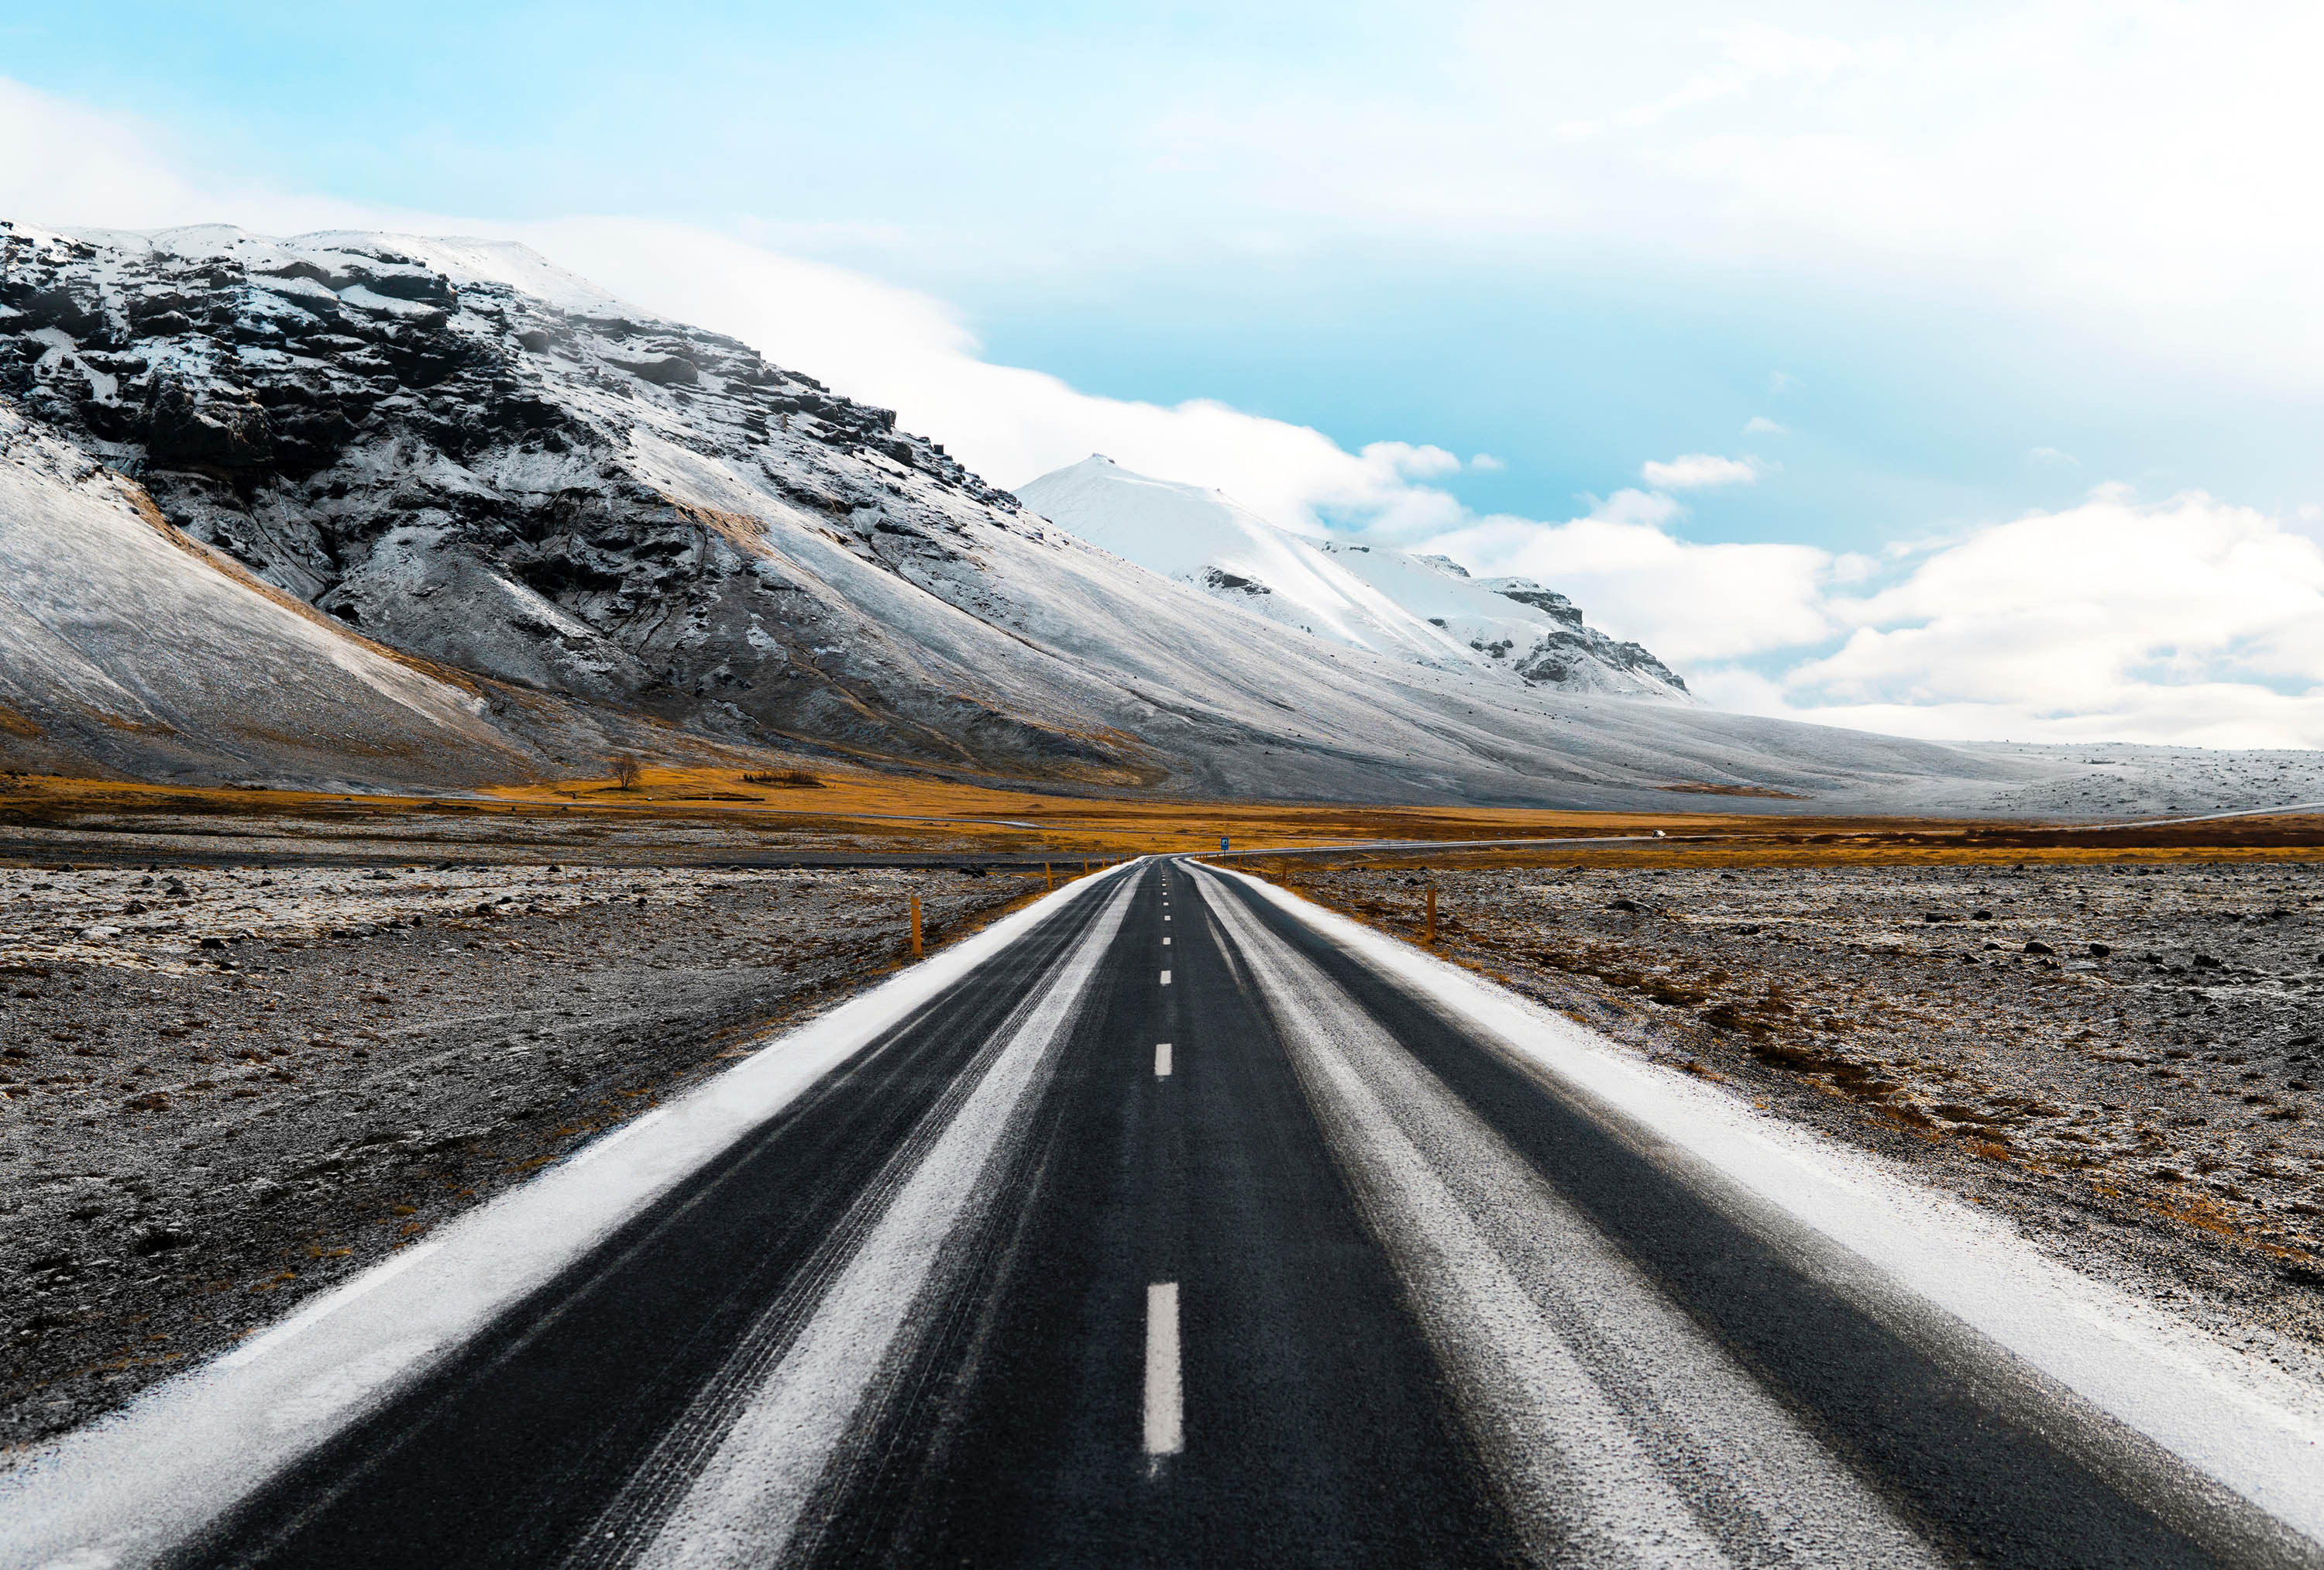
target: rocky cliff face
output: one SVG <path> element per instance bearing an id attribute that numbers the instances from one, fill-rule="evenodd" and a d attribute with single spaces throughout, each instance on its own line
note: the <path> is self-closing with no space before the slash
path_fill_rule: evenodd
<path id="1" fill-rule="evenodd" d="M 1582 611 L 1566 596 L 1523 577 L 1476 578 L 1448 555 L 1413 554 L 1348 541 L 1323 541 L 1316 546 L 1383 592 L 1443 631 L 1492 672 L 1568 694 L 1590 693 L 1676 702 L 1693 702 L 1683 679 L 1642 645 L 1618 639 L 1586 623 Z"/>
<path id="2" fill-rule="evenodd" d="M 138 235 L 4 232 L 0 261 L 0 391 L 143 486 L 173 524 L 355 629 L 489 677 L 641 710 L 692 730 L 751 740 L 806 739 L 884 754 L 1009 767 L 1047 762 L 1118 769 L 1116 750 L 1053 722 L 967 698 L 892 626 L 875 626 L 813 565 L 771 551 L 757 514 L 771 500 L 835 551 L 908 582 L 963 591 L 977 533 L 1041 527 L 927 440 L 896 432 L 891 413 L 850 401 L 722 336 L 638 317 L 518 248 L 327 235 L 281 243 L 221 228 Z"/>
<path id="3" fill-rule="evenodd" d="M 1636 641 L 1618 640 L 1585 623 L 1583 611 L 1567 597 L 1523 577 L 1497 577 L 1475 580 L 1479 586 L 1545 615 L 1554 624 L 1534 635 L 1530 647 L 1519 654 L 1511 641 L 1512 671 L 1530 683 L 1572 681 L 1577 667 L 1592 665 L 1635 675 L 1683 693 L 1688 690 L 1683 677 Z M 1465 570 L 1447 561 L 1443 565 L 1465 576 Z"/>

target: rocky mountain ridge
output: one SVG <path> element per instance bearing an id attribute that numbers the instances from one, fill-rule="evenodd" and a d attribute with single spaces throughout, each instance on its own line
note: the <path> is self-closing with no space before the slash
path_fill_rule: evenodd
<path id="1" fill-rule="evenodd" d="M 177 779 L 327 780 L 441 785 L 492 775 L 601 773 L 608 748 L 727 744 L 841 756 L 1069 787 L 1281 798 L 1666 806 L 1662 788 L 1747 791 L 1748 803 L 1897 797 L 1972 805 L 2055 771 L 2051 765 L 1709 711 L 1683 701 L 1651 702 L 1509 678 L 1461 637 L 1370 596 L 1376 621 L 1446 652 L 1432 665 L 1272 626 L 1074 538 L 971 473 L 934 442 L 725 336 L 639 313 L 521 246 L 471 240 L 327 233 L 280 241 L 226 228 L 64 234 L 0 228 L 0 436 L 19 495 L 1 502 L 1 759 Z M 171 549 L 92 577 L 90 541 L 135 538 L 126 517 Z M 1531 630 L 1575 630 L 1556 607 L 1500 597 Z M 421 680 L 407 692 L 366 663 L 382 657 Z M 329 674 L 360 667 L 377 704 Z M 94 670 L 129 697 L 96 702 Z M 269 671 L 263 703 L 237 676 Z"/>
<path id="2" fill-rule="evenodd" d="M 1583 612 L 1570 598 L 1527 578 L 1513 576 L 1477 578 L 1448 556 L 1406 553 L 1345 541 L 1320 541 L 1316 547 L 1337 558 L 1372 584 L 1461 640 L 1470 649 L 1527 684 L 1661 699 L 1692 698 L 1683 677 L 1641 645 L 1618 639 L 1586 623 Z"/>

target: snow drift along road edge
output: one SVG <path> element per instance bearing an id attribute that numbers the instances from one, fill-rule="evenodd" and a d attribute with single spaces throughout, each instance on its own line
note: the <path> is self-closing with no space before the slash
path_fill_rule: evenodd
<path id="1" fill-rule="evenodd" d="M 1674 1144 L 1768 1207 L 1794 1218 L 2293 1529 L 2324 1546 L 2324 1391 L 2235 1353 L 2129 1293 L 2054 1263 L 1995 1218 L 1976 1214 L 1951 1196 L 1909 1183 L 1866 1157 L 1808 1131 L 1758 1115 L 1715 1089 L 1632 1056 L 1599 1034 L 1451 964 L 1242 873 L 1204 863 L 1332 938 L 1548 1071 Z"/>
<path id="2" fill-rule="evenodd" d="M 408 1249 L 320 1296 L 234 1351 L 154 1386 L 122 1409 L 33 1452 L 0 1480 L 0 1566 L 103 1570 L 144 1563 L 253 1492 L 281 1469 L 453 1353 L 495 1315 L 554 1277 L 628 1218 L 791 1103 L 829 1071 L 1070 903 L 1102 893 L 1139 864 L 1134 861 L 1063 887 L 804 1026 L 774 1037 L 733 1067 L 619 1128 Z"/>

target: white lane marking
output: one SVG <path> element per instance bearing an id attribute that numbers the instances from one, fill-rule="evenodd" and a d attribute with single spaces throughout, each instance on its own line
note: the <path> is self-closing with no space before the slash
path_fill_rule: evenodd
<path id="1" fill-rule="evenodd" d="M 1171 985 L 1172 975 L 1171 970 L 1165 969 L 1160 972 L 1159 984 L 1165 986 Z"/>
<path id="2" fill-rule="evenodd" d="M 1172 1071 L 1172 1044 L 1168 1042 L 1157 1043 L 1155 1058 L 1155 1073 L 1157 1078 L 1169 1077 Z"/>
<path id="3" fill-rule="evenodd" d="M 1162 919 L 1167 922 L 1172 918 L 1166 913 L 1162 918 Z"/>
<path id="4" fill-rule="evenodd" d="M 1171 942 L 1171 938 L 1166 934 L 1161 941 L 1163 946 L 1170 946 Z"/>
<path id="5" fill-rule="evenodd" d="M 1937 1562 L 1895 1516 L 1503 1142 L 1312 963 L 1257 926 L 1236 900 L 1213 902 L 1280 1023 L 1295 1067 L 1334 1150 L 1341 1154 L 1485 1446 L 1544 1555 L 1559 1548 L 1586 1563 L 1720 1565 L 1778 1551 L 1808 1565 L 1930 1565 Z M 1715 1531 L 1691 1507 L 1688 1493 L 1701 1496 Z"/>
<path id="6" fill-rule="evenodd" d="M 1143 1405 L 1143 1438 L 1146 1454 L 1156 1457 L 1181 1453 L 1184 1448 L 1182 1375 L 1181 1372 L 1178 1282 L 1151 1283 L 1148 1290 Z"/>
<path id="7" fill-rule="evenodd" d="M 880 1369 L 908 1328 L 926 1318 L 917 1309 L 942 1249 L 977 1197 L 990 1194 L 989 1171 L 1019 1106 L 1043 1074 L 1075 1016 L 1100 961 L 1118 933 L 1132 892 L 1126 886 L 1077 945 L 831 1287 L 796 1341 L 742 1411 L 642 1558 L 656 1566 L 754 1566 L 779 1562 L 814 1488 L 864 1408 Z"/>

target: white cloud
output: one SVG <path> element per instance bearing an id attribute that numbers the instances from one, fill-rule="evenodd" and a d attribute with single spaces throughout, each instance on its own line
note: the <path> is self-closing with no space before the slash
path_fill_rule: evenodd
<path id="1" fill-rule="evenodd" d="M 2075 508 L 1990 526 L 1929 554 L 1901 583 L 1858 599 L 1831 593 L 1821 609 L 1851 630 L 1838 648 L 1751 686 L 1749 707 L 1915 735 L 2310 747 L 2324 743 L 2324 548 L 2260 513 L 2196 492 L 2145 504 L 2108 485 Z M 1739 678 L 1724 691 L 1745 696 Z"/>
<path id="2" fill-rule="evenodd" d="M 1671 532 L 1685 510 L 1667 495 L 1623 491 L 1583 518 L 1553 525 L 1510 518 L 1485 518 L 1425 543 L 1483 574 L 1522 574 L 1554 584 L 1583 605 L 1593 621 L 1674 661 L 1707 701 L 1741 711 L 1934 739 L 2117 740 L 2231 747 L 2324 746 L 2324 546 L 2257 511 L 2195 492 L 2149 503 L 2110 483 L 2071 510 L 2030 514 L 1938 542 L 1901 542 L 1877 557 L 1779 544 L 1693 544 Z"/>
<path id="3" fill-rule="evenodd" d="M 226 220 L 266 233 L 337 226 L 428 227 L 425 217 L 397 209 L 281 190 L 247 180 L 194 174 L 161 151 L 169 139 L 130 115 L 98 111 L 0 77 L 0 145 L 13 151 L 0 165 L 0 217 L 58 227 L 157 227 Z"/>
<path id="4" fill-rule="evenodd" d="M 1768 381 L 1768 390 L 1779 394 L 1787 391 L 1800 384 L 1797 377 L 1781 371 L 1770 372 Z"/>
<path id="5" fill-rule="evenodd" d="M 1551 583 L 1585 607 L 1593 622 L 1621 637 L 1637 638 L 1667 661 L 1729 660 L 1767 650 L 1818 643 L 1837 629 L 1821 603 L 1832 557 L 1814 547 L 1784 544 L 1696 544 L 1681 540 L 1667 530 L 1683 510 L 1667 496 L 1626 489 L 1605 500 L 1585 517 L 1554 525 L 1507 516 L 1482 518 L 1415 547 L 1450 555 L 1480 575 L 1517 574 Z"/>
<path id="6" fill-rule="evenodd" d="M 2040 445 L 2029 449 L 2025 455 L 2026 464 L 2041 466 L 2078 466 L 2079 461 L 2074 455 L 2054 446 Z"/>
<path id="7" fill-rule="evenodd" d="M 974 338 L 942 301 L 825 264 L 800 261 L 696 228 L 632 219 L 586 218 L 515 227 L 514 232 L 564 264 L 641 307 L 741 337 L 778 363 L 816 374 L 842 392 L 897 410 L 900 425 L 937 438 L 971 467 L 1003 484 L 1016 484 L 1100 451 L 1138 472 L 1212 484 L 1286 526 L 1314 532 L 1333 521 L 1396 535 L 1441 530 L 1459 521 L 1462 509 L 1451 496 L 1425 483 L 1460 472 L 1459 457 L 1434 445 L 1379 442 L 1351 454 L 1317 431 L 1201 399 L 1169 407 L 1081 393 L 1056 377 L 982 360 Z"/>
<path id="8" fill-rule="evenodd" d="M 1504 461 L 1491 454 L 1480 453 L 1471 456 L 1469 466 L 1474 472 L 1499 472 L 1505 470 L 1507 466 Z"/>
<path id="9" fill-rule="evenodd" d="M 1787 427 L 1772 419 L 1763 416 L 1754 416 L 1747 422 L 1742 430 L 1747 434 L 1790 435 Z"/>
<path id="10" fill-rule="evenodd" d="M 577 218 L 529 225 L 429 217 L 194 179 L 159 156 L 135 126 L 0 82 L 0 143 L 38 152 L 0 163 L 0 212 L 45 222 L 147 225 L 223 219 L 276 232 L 337 225 L 512 234 L 647 308 L 730 332 L 850 393 L 890 406 L 985 473 L 1010 483 L 1100 450 L 1152 473 L 1216 485 L 1294 528 L 1334 524 L 1447 552 L 1480 572 L 1535 575 L 1573 595 L 1603 626 L 1684 666 L 1699 691 L 1735 707 L 1909 734 L 2292 745 L 2324 744 L 2324 549 L 2256 512 L 2195 493 L 2149 505 L 2113 485 L 2064 512 L 2037 513 L 1937 542 L 1903 541 L 1876 559 L 1787 544 L 1696 544 L 1672 532 L 1683 510 L 1667 494 L 1629 489 L 1564 523 L 1471 515 L 1431 482 L 1462 469 L 1455 454 L 1425 445 L 1379 443 L 1351 454 L 1318 432 L 1200 399 L 1171 407 L 1088 396 L 1044 373 L 986 363 L 954 312 L 929 297 L 695 228 L 620 218 Z M 1656 491 L 1753 478 L 1750 462 L 1692 454 L 1641 471 Z"/>
<path id="11" fill-rule="evenodd" d="M 1665 463 L 1649 460 L 1641 465 L 1641 476 L 1647 484 L 1660 490 L 1695 489 L 1755 482 L 1758 472 L 1751 462 L 1703 454 L 1689 454 Z"/>
<path id="12" fill-rule="evenodd" d="M 2312 149 L 2324 142 L 2324 96 L 2312 91 L 2312 62 L 2324 53 L 2324 8 L 2299 0 L 2207 5 L 2164 0 L 2117 6 L 2068 0 L 1921 8 L 1819 6 L 1773 0 L 1762 14 L 1800 16 L 1799 25 L 1700 30 L 1657 5 L 1578 11 L 1512 0 L 1469 0 L 1396 33 L 1410 60 L 1397 85 L 1289 71 L 1175 104 L 1147 124 L 1143 149 L 1224 210 L 1269 214 L 1310 231 L 1425 234 L 1431 243 L 1499 248 L 1515 234 L 1551 238 L 1561 252 L 1710 270 L 1777 269 L 1797 279 L 2005 310 L 2068 316 L 2110 344 L 2129 344 L 2315 385 L 2324 357 L 2324 206 L 2285 197 L 2311 183 Z"/>

